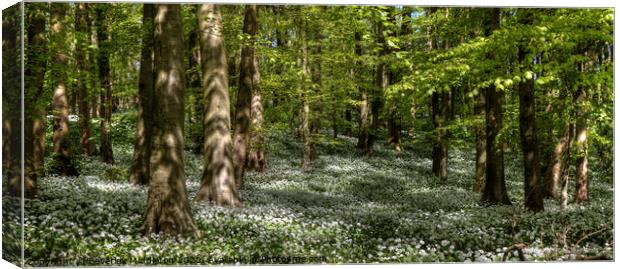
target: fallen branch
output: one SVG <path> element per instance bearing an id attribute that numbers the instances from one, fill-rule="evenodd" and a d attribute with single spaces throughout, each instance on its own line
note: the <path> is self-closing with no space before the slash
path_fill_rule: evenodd
<path id="1" fill-rule="evenodd" d="M 525 243 L 518 243 L 509 247 L 505 250 L 503 255 L 502 260 L 504 263 L 507 259 L 509 254 L 513 252 L 511 251 L 517 250 L 520 261 L 526 261 L 523 251 L 527 246 Z"/>

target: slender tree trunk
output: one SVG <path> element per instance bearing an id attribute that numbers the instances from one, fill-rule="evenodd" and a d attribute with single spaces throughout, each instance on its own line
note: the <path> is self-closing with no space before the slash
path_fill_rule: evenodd
<path id="1" fill-rule="evenodd" d="M 485 188 L 482 197 L 483 203 L 496 204 L 500 203 L 505 204 L 511 204 L 506 188 L 505 180 L 503 150 L 503 146 L 496 142 L 496 138 L 503 126 L 503 111 L 504 93 L 496 89 L 493 84 L 486 89 L 486 103 L 485 107 L 486 125 L 486 143 L 487 158 Z M 501 12 L 500 8 L 494 8 L 489 10 L 490 14 L 490 21 L 485 32 L 488 37 L 494 29 L 499 29 Z M 494 52 L 489 52 L 488 59 L 495 59 Z"/>
<path id="2" fill-rule="evenodd" d="M 302 169 L 309 169 L 314 159 L 314 147 L 310 130 L 310 105 L 308 100 L 308 96 L 310 92 L 307 81 L 308 81 L 311 75 L 309 64 L 309 58 L 307 34 L 307 23 L 304 18 L 301 23 L 301 30 L 302 55 L 301 60 L 303 75 L 301 90 L 301 96 L 302 104 L 301 102 L 300 125 L 301 137 L 303 145 Z"/>
<path id="3" fill-rule="evenodd" d="M 51 6 L 51 38 L 55 44 L 56 52 L 54 50 L 52 71 L 53 85 L 52 109 L 54 114 L 53 155 L 52 164 L 50 168 L 50 173 L 54 174 L 70 176 L 78 175 L 78 172 L 73 163 L 69 137 L 69 122 L 68 118 L 69 112 L 69 105 L 67 100 L 66 73 L 68 58 L 63 45 L 66 36 L 63 21 L 66 14 L 67 3 L 53 3 Z"/>
<path id="4" fill-rule="evenodd" d="M 248 151 L 247 159 L 246 163 L 249 170 L 264 171 L 266 163 L 264 152 L 264 147 L 263 126 L 264 120 L 262 98 L 260 84 L 260 71 L 258 58 L 256 53 L 253 58 L 253 80 L 251 110 L 251 116 L 250 141 Z M 256 24 L 258 29 L 258 20 L 255 18 Z M 258 10 L 254 13 L 258 18 Z"/>
<path id="5" fill-rule="evenodd" d="M 553 148 L 553 151 L 550 157 L 549 164 L 545 173 L 545 195 L 548 197 L 559 198 L 558 190 L 563 169 L 564 163 L 564 155 L 568 152 L 569 136 L 569 124 L 566 124 L 559 139 Z"/>
<path id="6" fill-rule="evenodd" d="M 383 95 L 389 83 L 389 72 L 386 63 L 382 61 L 377 64 L 375 71 L 375 88 L 373 91 L 371 105 L 371 132 L 369 132 L 367 146 L 369 151 L 365 152 L 368 154 L 372 152 L 372 149 L 377 137 L 375 133 L 379 128 L 381 124 L 380 119 L 380 114 L 383 103 Z M 380 57 L 385 55 L 388 51 L 385 42 L 383 23 L 375 23 L 375 33 L 377 37 L 377 42 L 385 47 L 378 53 Z"/>
<path id="7" fill-rule="evenodd" d="M 369 152 L 368 142 L 369 128 L 368 122 L 369 106 L 369 98 L 367 88 L 362 86 L 358 86 L 360 93 L 360 109 L 359 127 L 357 147 L 365 153 Z M 355 52 L 358 57 L 362 57 L 361 37 L 361 33 L 357 32 L 355 34 Z M 356 73 L 356 77 L 358 81 L 362 78 L 361 68 L 357 68 Z M 362 66 L 362 60 L 358 58 L 356 66 Z"/>
<path id="8" fill-rule="evenodd" d="M 519 95 L 519 117 L 521 144 L 523 156 L 525 206 L 528 210 L 536 212 L 544 210 L 543 197 L 543 190 L 540 175 L 540 163 L 538 149 L 538 141 L 536 131 L 536 113 L 534 79 L 529 79 L 520 82 L 518 87 Z M 520 47 L 519 54 L 519 62 L 525 63 L 526 59 L 526 52 Z"/>
<path id="9" fill-rule="evenodd" d="M 321 52 L 321 45 L 317 43 L 311 50 L 314 55 L 314 61 L 310 65 L 310 71 L 315 95 L 320 97 L 322 88 L 321 79 L 321 62 L 320 58 Z M 312 102 L 312 107 L 313 115 L 311 119 L 310 126 L 310 133 L 314 134 L 318 134 L 321 128 L 322 107 L 322 103 L 320 99 L 317 99 Z M 320 38 L 316 38 L 313 42 L 320 42 Z"/>
<path id="10" fill-rule="evenodd" d="M 440 93 L 434 92 L 431 97 L 432 101 L 432 118 L 435 131 L 435 137 L 433 143 L 432 157 L 433 163 L 432 169 L 435 176 L 439 177 L 440 181 L 444 182 L 447 181 L 448 171 L 448 146 L 446 125 L 449 100 L 447 92 Z"/>
<path id="11" fill-rule="evenodd" d="M 242 187 L 244 182 L 245 167 L 248 150 L 248 145 L 251 116 L 254 56 L 255 50 L 253 45 L 243 45 L 241 55 L 241 59 L 239 81 L 239 85 L 235 115 L 235 125 L 233 139 L 234 144 L 233 159 L 235 174 L 236 185 L 238 189 Z M 246 5 L 245 15 L 244 20 L 243 33 L 247 34 L 251 36 L 256 36 L 257 32 L 256 9 L 256 5 Z"/>
<path id="12" fill-rule="evenodd" d="M 479 123 L 481 124 L 476 124 L 475 128 L 476 138 L 476 149 L 475 168 L 474 191 L 476 192 L 483 193 L 484 191 L 486 176 L 485 174 L 487 158 L 487 154 L 486 149 L 487 145 L 485 127 L 484 122 Z M 484 93 L 480 93 L 477 97 L 475 102 L 474 113 L 479 116 L 484 120 L 486 116 L 485 111 L 486 101 L 486 97 Z"/>
<path id="13" fill-rule="evenodd" d="M 352 126 L 351 128 L 352 122 L 352 112 L 350 108 L 346 108 L 345 111 L 345 117 L 344 115 L 345 120 L 345 124 L 344 135 L 350 137 L 353 135 Z"/>
<path id="14" fill-rule="evenodd" d="M 442 182 L 447 181 L 448 173 L 448 142 L 446 126 L 448 118 L 448 112 L 450 101 L 448 89 L 443 89 L 443 92 L 436 91 L 431 94 L 431 116 L 434 129 L 434 137 L 432 149 L 432 172 Z M 429 27 L 428 32 L 429 38 L 427 45 L 429 52 L 433 50 L 434 45 L 437 41 L 432 38 L 434 29 Z M 449 48 L 447 40 L 444 41 L 446 51 Z M 432 10 L 432 14 L 436 10 Z"/>
<path id="15" fill-rule="evenodd" d="M 575 136 L 574 138 L 575 127 L 573 123 L 569 123 L 567 132 L 568 134 L 566 150 L 566 153 L 563 160 L 562 173 L 561 171 L 562 182 L 560 198 L 561 209 L 566 209 L 568 204 L 568 188 L 570 177 L 570 167 L 568 163 L 571 159 L 571 152 L 573 143 Z"/>
<path id="16" fill-rule="evenodd" d="M 575 204 L 588 203 L 589 201 L 589 194 L 588 167 L 587 168 L 588 163 L 587 126 L 587 113 L 585 109 L 587 97 L 585 89 L 582 86 L 578 91 L 575 101 L 578 106 L 576 113 L 576 121 L 575 128 L 576 132 L 575 143 L 577 156 L 576 154 L 575 196 L 574 200 Z"/>
<path id="17" fill-rule="evenodd" d="M 230 108 L 228 90 L 228 83 L 227 62 L 222 30 L 221 16 L 218 6 L 211 4 L 204 4 L 199 7 L 197 14 L 199 25 L 202 67 L 204 82 L 204 96 L 202 100 L 205 102 L 204 127 L 204 168 L 201 186 L 196 195 L 195 200 L 200 201 L 211 201 L 217 205 L 239 207 L 243 206 L 235 186 L 234 170 L 232 158 L 232 142 L 230 134 Z"/>
<path id="18" fill-rule="evenodd" d="M 185 184 L 183 152 L 184 146 L 184 89 L 185 85 L 183 55 L 183 32 L 180 5 L 170 4 L 156 4 L 155 8 L 154 39 L 154 62 L 155 74 L 166 74 L 156 76 L 154 90 L 154 117 L 152 133 L 150 166 L 150 175 L 147 206 L 143 228 L 145 233 L 184 234 L 199 234 L 193 220 Z"/>
<path id="19" fill-rule="evenodd" d="M 78 78 L 76 83 L 77 91 L 79 122 L 81 133 L 80 141 L 81 151 L 89 156 L 95 155 L 97 152 L 96 146 L 91 138 L 90 121 L 90 112 L 88 88 L 88 74 L 89 70 L 86 59 L 88 42 L 90 35 L 89 5 L 86 3 L 76 4 L 75 15 L 76 47 L 74 57 L 78 74 Z"/>
<path id="20" fill-rule="evenodd" d="M 110 132 L 112 111 L 112 94 L 111 83 L 110 66 L 108 57 L 109 51 L 107 23 L 102 8 L 97 8 L 96 15 L 97 37 L 98 45 L 100 49 L 98 57 L 99 75 L 101 86 L 101 103 L 103 115 L 103 120 L 101 121 L 100 134 L 100 144 L 101 158 L 103 162 L 111 164 L 114 163 L 111 136 Z"/>
<path id="21" fill-rule="evenodd" d="M 134 148 L 132 162 L 129 172 L 129 181 L 134 184 L 148 185 L 151 148 L 150 144 L 153 121 L 154 84 L 153 61 L 153 46 L 154 24 L 155 12 L 153 4 L 143 4 L 143 19 L 142 17 L 143 26 L 142 49 L 141 53 L 138 94 L 139 100 L 137 126 L 136 136 L 134 142 Z"/>
<path id="22" fill-rule="evenodd" d="M 249 170 L 264 171 L 266 163 L 264 152 L 264 147 L 263 124 L 264 123 L 263 112 L 262 98 L 260 86 L 260 76 L 258 58 L 254 56 L 254 63 L 255 71 L 253 77 L 252 115 L 250 137 L 250 143 L 247 162 L 247 167 Z"/>

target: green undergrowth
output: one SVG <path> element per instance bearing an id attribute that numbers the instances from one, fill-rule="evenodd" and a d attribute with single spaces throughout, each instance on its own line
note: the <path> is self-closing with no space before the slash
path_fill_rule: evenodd
<path id="1" fill-rule="evenodd" d="M 431 163 L 428 146 L 423 143 L 406 146 L 407 150 L 401 153 L 377 145 L 372 156 L 363 156 L 355 148 L 355 138 L 345 137 L 332 138 L 328 135 L 316 136 L 317 158 L 310 170 L 301 170 L 301 142 L 285 129 L 271 128 L 266 133 L 267 170 L 261 173 L 248 171 L 245 185 L 240 194 L 245 204 L 245 208 L 223 208 L 201 203 L 192 203 L 193 216 L 202 236 L 194 238 L 177 238 L 141 235 L 142 215 L 145 210 L 147 188 L 129 185 L 126 178 L 132 152 L 130 143 L 115 144 L 115 165 L 102 164 L 96 157 L 78 156 L 77 161 L 81 176 L 77 177 L 47 176 L 39 180 L 39 197 L 25 202 L 25 256 L 27 265 L 187 264 L 286 263 L 339 263 L 500 261 L 506 249 L 517 243 L 526 243 L 524 253 L 527 260 L 549 261 L 574 259 L 578 257 L 613 253 L 613 193 L 612 180 L 591 172 L 591 203 L 587 206 L 572 206 L 561 211 L 556 200 L 546 200 L 544 212 L 536 214 L 526 212 L 521 206 L 523 197 L 522 175 L 519 156 L 514 153 L 507 154 L 506 161 L 507 186 L 514 206 L 483 206 L 479 204 L 480 194 L 472 192 L 474 157 L 472 148 L 451 149 L 448 182 L 440 183 L 430 172 Z M 4 196 L 4 246 L 18 238 L 19 207 L 16 199 Z M 202 169 L 202 157 L 187 151 L 185 157 L 185 170 L 190 200 L 196 194 Z M 517 260 L 516 252 L 508 255 L 511 260 Z"/>

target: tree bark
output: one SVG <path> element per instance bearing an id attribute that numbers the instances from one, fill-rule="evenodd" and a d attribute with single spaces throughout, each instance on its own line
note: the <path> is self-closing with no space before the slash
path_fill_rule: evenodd
<path id="1" fill-rule="evenodd" d="M 587 113 L 585 108 L 586 104 L 587 96 L 585 88 L 580 87 L 575 98 L 575 103 L 577 104 L 575 129 L 576 131 L 575 143 L 577 156 L 576 157 L 575 191 L 574 204 L 589 203 L 589 194 L 588 167 L 587 168 L 588 163 L 587 126 Z"/>
<path id="2" fill-rule="evenodd" d="M 230 134 L 230 108 L 228 90 L 228 81 L 227 62 L 222 30 L 221 16 L 218 6 L 211 4 L 204 4 L 199 7 L 197 15 L 199 22 L 202 69 L 204 80 L 204 95 L 203 100 L 205 104 L 204 122 L 204 168 L 201 186 L 196 195 L 195 200 L 200 201 L 211 201 L 217 205 L 224 206 L 242 207 L 243 205 L 239 198 L 235 184 L 236 183 L 232 158 L 232 142 Z"/>
<path id="3" fill-rule="evenodd" d="M 360 93 L 360 113 L 359 126 L 357 148 L 361 149 L 365 153 L 369 152 L 368 142 L 369 128 L 368 124 L 369 104 L 369 98 L 367 88 L 362 86 L 358 86 Z M 355 52 L 358 57 L 361 57 L 363 53 L 361 43 L 361 33 L 357 32 L 355 34 Z M 356 64 L 358 67 L 356 71 L 357 74 L 356 77 L 359 81 L 362 77 L 361 71 L 362 71 L 360 67 L 363 63 L 361 59 L 357 59 Z"/>
<path id="4" fill-rule="evenodd" d="M 486 103 L 485 107 L 486 125 L 486 138 L 487 143 L 486 148 L 488 159 L 487 157 L 485 188 L 482 197 L 482 202 L 490 204 L 511 204 L 506 188 L 505 180 L 504 167 L 503 148 L 500 144 L 496 142 L 496 138 L 503 126 L 503 111 L 504 93 L 497 90 L 495 86 L 491 85 L 486 90 Z M 499 29 L 501 12 L 499 8 L 489 9 L 490 14 L 490 22 L 485 30 L 487 36 L 490 36 L 493 30 Z M 495 58 L 494 52 L 491 52 L 486 56 L 491 59 Z"/>
<path id="5" fill-rule="evenodd" d="M 251 45 L 243 45 L 242 48 L 238 91 L 235 115 L 235 125 L 233 139 L 234 144 L 233 159 L 235 174 L 236 185 L 238 189 L 243 186 L 247 155 L 251 116 L 253 79 L 254 59 L 255 48 Z M 247 34 L 253 37 L 257 35 L 256 5 L 246 5 L 243 29 L 243 33 Z"/>
<path id="6" fill-rule="evenodd" d="M 566 209 L 568 204 L 568 188 L 570 177 L 570 168 L 568 164 L 571 158 L 571 152 L 574 139 L 575 123 L 569 123 L 567 130 L 567 140 L 566 153 L 563 159 L 562 172 L 561 171 L 562 182 L 560 198 L 560 203 L 561 209 Z"/>
<path id="7" fill-rule="evenodd" d="M 153 47 L 154 25 L 155 12 L 153 4 L 143 4 L 143 16 L 142 20 L 143 26 L 142 43 L 140 65 L 138 96 L 139 100 L 138 109 L 137 129 L 134 144 L 134 148 L 132 162 L 129 173 L 129 179 L 130 183 L 142 185 L 148 184 L 151 149 L 150 145 L 153 120 L 152 116 L 153 112 L 154 88 L 153 81 L 154 77 L 153 68 Z"/>
<path id="8" fill-rule="evenodd" d="M 97 153 L 96 146 L 91 139 L 90 120 L 90 112 L 88 86 L 88 74 L 89 70 L 86 59 L 88 42 L 90 35 L 89 5 L 86 3 L 77 3 L 75 10 L 75 20 L 76 44 L 75 55 L 74 55 L 78 77 L 76 84 L 77 90 L 77 96 L 79 119 L 79 123 L 81 131 L 80 142 L 82 154 L 83 153 L 91 157 Z"/>
<path id="9" fill-rule="evenodd" d="M 314 147 L 310 130 L 310 105 L 308 100 L 308 96 L 310 92 L 308 80 L 310 79 L 311 74 L 309 66 L 309 58 L 307 34 L 307 23 L 304 18 L 301 23 L 301 49 L 302 53 L 301 58 L 302 69 L 303 75 L 301 89 L 301 96 L 302 104 L 301 102 L 300 125 L 301 137 L 303 145 L 302 156 L 302 160 L 301 169 L 309 169 L 314 159 Z"/>
<path id="10" fill-rule="evenodd" d="M 155 4 L 154 41 L 154 62 L 155 74 L 159 74 L 155 79 L 154 110 L 154 118 L 152 133 L 150 166 L 150 175 L 147 206 L 143 228 L 145 233 L 159 233 L 175 235 L 179 234 L 185 235 L 198 233 L 192 217 L 185 184 L 183 152 L 184 148 L 184 89 L 185 85 L 183 57 L 182 22 L 180 5 L 170 4 Z"/>
<path id="11" fill-rule="evenodd" d="M 100 148 L 102 161 L 106 163 L 113 164 L 114 162 L 111 137 L 110 133 L 112 110 L 112 97 L 111 80 L 109 59 L 108 56 L 110 48 L 108 42 L 108 36 L 107 23 L 104 13 L 100 6 L 96 12 L 97 39 L 99 48 L 100 49 L 98 57 L 99 75 L 101 87 L 101 103 L 103 115 L 103 119 L 100 126 Z"/>
<path id="12" fill-rule="evenodd" d="M 313 87 L 314 89 L 314 93 L 316 96 L 320 96 L 322 87 L 321 82 L 321 62 L 320 58 L 321 52 L 320 37 L 315 37 L 313 41 L 319 44 L 314 45 L 311 50 L 313 55 L 314 55 L 312 63 L 309 64 Z M 318 98 L 312 102 L 312 109 L 313 113 L 310 124 L 310 134 L 318 134 L 321 128 L 322 106 L 322 101 Z M 320 34 L 316 34 L 316 36 L 320 36 Z"/>
<path id="13" fill-rule="evenodd" d="M 352 112 L 350 108 L 346 108 L 345 110 L 344 117 L 345 122 L 344 135 L 350 137 L 353 135 L 352 126 L 351 128 L 352 122 Z"/>
<path id="14" fill-rule="evenodd" d="M 50 5 L 51 7 L 51 35 L 50 39 L 55 43 L 55 49 L 53 59 L 52 73 L 53 83 L 52 110 L 54 114 L 53 154 L 53 160 L 49 173 L 68 176 L 75 176 L 79 174 L 75 167 L 72 159 L 71 146 L 69 139 L 69 106 L 67 98 L 66 75 L 66 67 L 68 63 L 68 57 L 66 53 L 63 49 L 66 36 L 63 21 L 66 14 L 67 3 L 54 3 Z"/>
<path id="15" fill-rule="evenodd" d="M 519 120 L 522 154 L 523 154 L 525 207 L 531 211 L 538 212 L 544 210 L 542 187 L 540 175 L 540 164 L 538 148 L 538 141 L 536 131 L 536 114 L 534 80 L 530 79 L 520 82 L 518 87 L 519 95 Z M 526 55 L 524 50 L 520 47 L 519 54 L 519 62 L 525 65 Z"/>
<path id="16" fill-rule="evenodd" d="M 194 124 L 197 126 L 190 126 L 190 135 L 193 141 L 193 152 L 197 154 L 202 154 L 204 145 L 204 127 L 203 123 L 204 115 L 203 98 L 204 92 L 201 85 L 201 72 L 199 64 L 201 59 L 200 54 L 199 29 L 198 31 L 199 20 L 197 20 L 192 31 L 190 32 L 188 40 L 189 47 L 187 51 L 189 68 L 187 74 L 188 79 L 189 77 L 188 86 L 193 97 L 194 95 L 192 109 L 189 109 L 189 124 Z M 192 12 L 197 14 L 197 6 L 192 4 Z"/>
<path id="17" fill-rule="evenodd" d="M 558 190 L 563 169 L 564 164 L 564 155 L 567 153 L 569 141 L 569 126 L 570 125 L 566 124 L 557 142 L 553 148 L 553 151 L 550 157 L 550 161 L 545 173 L 545 188 L 545 196 L 549 197 L 558 198 L 559 196 Z"/>
<path id="18" fill-rule="evenodd" d="M 47 40 L 45 35 L 46 21 L 46 4 L 40 3 L 31 3 L 26 5 L 27 35 L 28 44 L 25 53 L 27 61 L 24 67 L 25 79 L 24 92 L 24 121 L 24 191 L 25 197 L 34 197 L 37 191 L 36 187 L 37 177 L 44 175 L 43 159 L 45 140 L 44 132 L 45 112 L 44 106 L 38 99 L 43 94 L 44 78 L 47 62 Z"/>
<path id="19" fill-rule="evenodd" d="M 20 47 L 21 8 L 20 4 L 16 4 L 2 11 L 2 63 L 3 67 L 2 78 L 2 89 L 4 101 L 12 107 L 6 109 L 6 115 L 3 110 L 3 118 L 5 122 L 6 133 L 8 133 L 8 141 L 5 141 L 8 151 L 3 157 L 8 159 L 8 169 L 7 173 L 8 183 L 8 192 L 11 196 L 21 198 L 22 192 L 22 151 L 21 147 L 22 143 L 22 102 L 21 98 L 22 86 L 20 77 L 21 71 L 21 45 Z"/>
<path id="20" fill-rule="evenodd" d="M 473 191 L 476 192 L 483 193 L 485 185 L 486 178 L 485 169 L 486 171 L 487 154 L 486 149 L 487 145 L 485 128 L 484 121 L 480 124 L 476 124 L 475 128 L 476 138 L 476 147 L 475 170 L 474 188 Z M 484 93 L 479 93 L 477 97 L 475 102 L 474 113 L 479 116 L 484 120 L 486 116 L 485 111 L 486 101 L 486 97 Z"/>
<path id="21" fill-rule="evenodd" d="M 383 95 L 389 84 L 389 77 L 390 75 L 386 63 L 382 60 L 380 60 L 375 69 L 375 87 L 372 94 L 371 109 L 371 130 L 368 136 L 367 148 L 370 150 L 365 153 L 369 154 L 372 153 L 372 149 L 374 144 L 377 139 L 375 132 L 379 129 L 381 124 L 380 119 L 380 115 L 383 104 Z M 377 37 L 377 42 L 383 46 L 379 53 L 379 57 L 386 55 L 388 51 L 383 32 L 384 32 L 384 27 L 382 22 L 375 22 L 375 33 Z"/>
<path id="22" fill-rule="evenodd" d="M 264 144 L 263 127 L 264 121 L 262 99 L 260 84 L 260 75 L 258 57 L 254 56 L 254 66 L 255 70 L 253 76 L 253 85 L 252 108 L 251 112 L 252 116 L 250 134 L 250 142 L 248 155 L 246 163 L 249 170 L 260 171 L 264 171 L 265 169 L 266 163 L 264 151 Z"/>

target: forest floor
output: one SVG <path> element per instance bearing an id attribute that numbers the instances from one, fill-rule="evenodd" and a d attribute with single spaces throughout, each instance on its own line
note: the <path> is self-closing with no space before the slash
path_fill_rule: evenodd
<path id="1" fill-rule="evenodd" d="M 472 192 L 474 157 L 472 149 L 450 149 L 449 180 L 442 184 L 430 173 L 430 148 L 424 144 L 410 145 L 401 153 L 378 146 L 375 153 L 368 157 L 360 155 L 355 148 L 355 139 L 346 137 L 331 138 L 325 136 L 317 140 L 317 158 L 310 170 L 301 171 L 301 143 L 285 129 L 271 128 L 266 133 L 267 171 L 247 173 L 246 184 L 240 192 L 245 208 L 224 208 L 192 202 L 193 215 L 202 235 L 198 238 L 165 238 L 157 235 L 142 236 L 139 231 L 145 209 L 147 188 L 129 185 L 126 176 L 133 148 L 129 143 L 115 145 L 114 151 L 117 165 L 106 165 L 94 157 L 78 157 L 80 176 L 74 178 L 50 176 L 39 179 L 39 198 L 25 202 L 25 253 L 27 265 L 44 265 L 43 260 L 59 265 L 152 264 L 320 263 L 500 261 L 506 249 L 518 243 L 525 243 L 524 258 L 528 260 L 566 260 L 598 255 L 613 256 L 613 189 L 611 177 L 591 173 L 590 206 L 572 206 L 561 211 L 557 201 L 547 199 L 544 212 L 536 214 L 525 212 L 522 207 L 522 170 L 518 153 L 506 154 L 506 171 L 508 190 L 514 206 L 479 206 L 480 194 Z M 3 215 L 5 258 L 10 258 L 11 240 L 19 241 L 19 234 L 11 233 L 19 217 L 18 205 L 15 199 L 4 196 Z M 191 200 L 199 186 L 202 169 L 202 157 L 187 151 L 185 159 L 187 185 Z M 516 251 L 509 254 L 510 260 L 519 260 Z"/>

